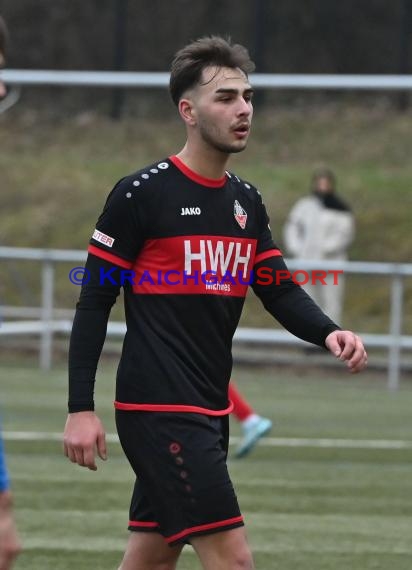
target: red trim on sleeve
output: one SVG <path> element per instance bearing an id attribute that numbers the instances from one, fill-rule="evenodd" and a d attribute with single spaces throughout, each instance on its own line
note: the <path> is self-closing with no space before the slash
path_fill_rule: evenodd
<path id="1" fill-rule="evenodd" d="M 132 527 L 151 528 L 155 528 L 159 527 L 159 524 L 157 522 L 139 521 L 131 521 L 130 519 L 129 524 L 129 526 Z"/>
<path id="2" fill-rule="evenodd" d="M 254 265 L 270 257 L 280 257 L 284 254 L 278 249 L 271 249 L 256 255 L 254 262 Z"/>
<path id="3" fill-rule="evenodd" d="M 171 404 L 146 404 L 124 403 L 115 401 L 113 406 L 117 409 L 127 411 L 139 411 L 162 412 L 171 412 L 198 413 L 213 416 L 221 416 L 230 414 L 233 409 L 233 404 L 230 400 L 229 406 L 225 409 L 221 410 L 213 410 L 199 406 Z"/>
<path id="4" fill-rule="evenodd" d="M 212 187 L 216 188 L 224 186 L 226 182 L 226 173 L 222 178 L 218 179 L 213 179 L 204 177 L 195 172 L 182 162 L 178 157 L 174 155 L 169 157 L 170 161 L 187 177 L 195 182 L 205 186 Z"/>
<path id="5" fill-rule="evenodd" d="M 97 247 L 93 245 L 89 245 L 88 252 L 96 256 L 123 268 L 130 269 L 134 263 L 126 260 L 108 252 Z"/>
<path id="6" fill-rule="evenodd" d="M 230 526 L 234 524 L 243 523 L 243 516 L 239 516 L 233 518 L 213 523 L 205 524 L 192 527 L 184 530 L 174 535 L 165 538 L 166 542 L 169 543 L 176 541 L 186 536 L 194 533 L 217 529 L 223 527 Z"/>

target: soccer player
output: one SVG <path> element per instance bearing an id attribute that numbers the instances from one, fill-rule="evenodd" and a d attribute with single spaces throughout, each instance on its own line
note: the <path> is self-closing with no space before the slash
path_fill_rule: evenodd
<path id="1" fill-rule="evenodd" d="M 20 549 L 20 546 L 14 520 L 12 504 L 12 497 L 6 465 L 5 461 L 3 444 L 0 432 L 0 570 L 9 570 Z M 6 24 L 0 15 L 0 69 L 4 66 L 5 62 L 7 31 Z M 0 99 L 6 95 L 6 89 L 4 84 L 0 79 Z"/>
<path id="2" fill-rule="evenodd" d="M 244 457 L 249 454 L 261 438 L 268 434 L 272 427 L 272 421 L 268 418 L 263 417 L 256 413 L 254 409 L 239 391 L 232 379 L 229 385 L 229 398 L 233 405 L 233 409 L 232 413 L 241 425 L 243 433 L 243 435 L 235 453 L 235 457 L 240 458 Z"/>
<path id="3" fill-rule="evenodd" d="M 9 570 L 12 566 L 13 562 L 20 550 L 20 545 L 16 529 L 13 512 L 12 503 L 12 493 L 11 495 L 9 480 L 5 462 L 4 451 L 2 439 L 0 433 L 0 570 Z"/>
<path id="4" fill-rule="evenodd" d="M 105 336 L 110 309 L 123 285 L 127 328 L 117 375 L 115 404 L 117 428 L 121 444 L 136 476 L 129 517 L 130 535 L 120 570 L 174 570 L 184 544 L 191 543 L 205 570 L 252 570 L 254 566 L 239 507 L 226 465 L 228 438 L 228 385 L 232 368 L 231 346 L 249 283 L 268 311 L 296 336 L 325 348 L 346 363 L 351 373 L 363 370 L 367 357 L 361 340 L 353 332 L 340 330 L 292 280 L 273 279 L 273 273 L 287 269 L 270 233 L 267 215 L 258 190 L 226 169 L 229 155 L 245 150 L 251 127 L 253 90 L 247 75 L 254 67 L 245 48 L 218 37 L 203 37 L 179 50 L 171 66 L 170 93 L 186 128 L 187 140 L 180 152 L 160 160 L 120 180 L 109 195 L 91 238 L 87 263 L 90 279 L 83 285 L 73 325 L 69 354 L 69 411 L 64 438 L 65 453 L 72 462 L 96 470 L 96 454 L 106 459 L 105 432 L 94 410 L 93 394 L 95 373 Z"/>

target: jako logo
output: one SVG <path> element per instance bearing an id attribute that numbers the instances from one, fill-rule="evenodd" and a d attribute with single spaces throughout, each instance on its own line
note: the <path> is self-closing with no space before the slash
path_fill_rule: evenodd
<path id="1" fill-rule="evenodd" d="M 201 213 L 201 209 L 198 207 L 182 207 L 181 210 L 181 214 L 182 216 L 189 215 L 200 215 Z"/>

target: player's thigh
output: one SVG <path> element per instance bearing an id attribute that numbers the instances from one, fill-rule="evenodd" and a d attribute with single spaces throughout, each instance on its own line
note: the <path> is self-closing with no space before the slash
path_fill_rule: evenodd
<path id="1" fill-rule="evenodd" d="M 163 536 L 158 533 L 152 533 L 134 532 L 130 534 L 123 560 L 119 570 L 174 570 L 178 559 L 184 545 L 169 546 L 165 541 Z"/>
<path id="2" fill-rule="evenodd" d="M 244 527 L 233 529 L 195 538 L 191 538 L 191 543 L 197 554 L 205 570 L 254 570 L 254 565 L 251 551 L 247 541 L 246 532 Z"/>

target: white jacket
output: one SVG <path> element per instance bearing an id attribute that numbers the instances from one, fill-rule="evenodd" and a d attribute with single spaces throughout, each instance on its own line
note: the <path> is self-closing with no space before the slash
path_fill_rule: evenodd
<path id="1" fill-rule="evenodd" d="M 319 199 L 314 196 L 308 196 L 299 200 L 291 210 L 284 228 L 284 242 L 288 254 L 296 258 L 307 259 L 346 259 L 346 251 L 353 239 L 355 230 L 353 214 L 349 211 L 326 208 Z"/>

